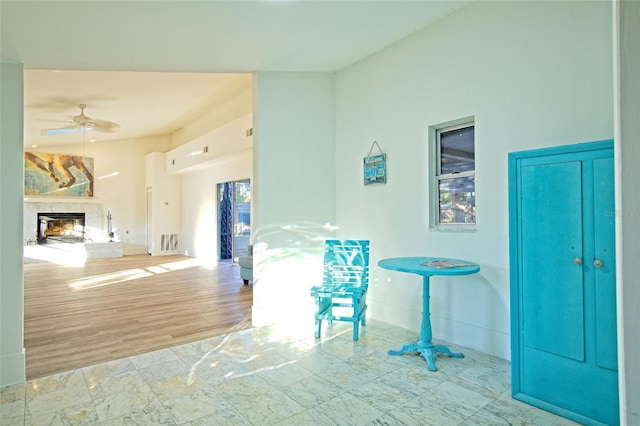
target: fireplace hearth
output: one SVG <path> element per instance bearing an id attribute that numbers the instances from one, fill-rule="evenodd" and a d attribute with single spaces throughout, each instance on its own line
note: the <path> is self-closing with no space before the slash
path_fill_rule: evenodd
<path id="1" fill-rule="evenodd" d="M 37 228 L 38 232 L 37 240 L 38 244 L 62 243 L 81 242 L 85 242 L 85 213 L 48 213 L 37 213 Z"/>

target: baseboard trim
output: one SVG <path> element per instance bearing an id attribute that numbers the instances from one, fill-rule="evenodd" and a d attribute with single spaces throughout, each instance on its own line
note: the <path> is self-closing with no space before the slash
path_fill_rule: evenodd
<path id="1" fill-rule="evenodd" d="M 22 353 L 12 354 L 0 356 L 0 387 L 3 387 L 16 384 L 23 383 L 26 381 L 26 360 L 25 351 L 23 347 Z"/>

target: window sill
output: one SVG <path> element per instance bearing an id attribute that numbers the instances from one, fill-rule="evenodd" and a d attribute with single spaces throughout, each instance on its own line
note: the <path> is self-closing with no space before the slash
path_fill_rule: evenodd
<path id="1" fill-rule="evenodd" d="M 465 226 L 463 225 L 441 225 L 437 226 L 431 226 L 428 230 L 435 232 L 445 232 L 466 233 L 471 233 L 476 232 L 477 227 L 474 225 Z"/>

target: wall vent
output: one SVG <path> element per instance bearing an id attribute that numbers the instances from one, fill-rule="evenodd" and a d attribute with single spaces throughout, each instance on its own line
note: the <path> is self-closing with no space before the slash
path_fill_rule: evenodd
<path id="1" fill-rule="evenodd" d="M 161 252 L 177 251 L 178 247 L 178 234 L 161 234 Z"/>

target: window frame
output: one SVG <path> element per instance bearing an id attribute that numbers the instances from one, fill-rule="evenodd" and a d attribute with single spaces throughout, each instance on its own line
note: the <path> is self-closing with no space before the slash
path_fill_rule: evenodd
<path id="1" fill-rule="evenodd" d="M 476 124 L 474 116 L 471 116 L 435 125 L 429 126 L 429 153 L 430 159 L 429 164 L 430 168 L 429 179 L 429 212 L 430 214 L 429 225 L 430 230 L 437 231 L 468 232 L 475 232 L 477 225 L 477 212 L 475 215 L 475 223 L 446 223 L 440 222 L 441 213 L 440 206 L 440 198 L 439 185 L 441 181 L 459 178 L 470 177 L 473 179 L 474 191 L 474 207 L 475 209 L 477 193 L 476 184 L 477 167 L 475 155 L 476 149 L 476 143 L 475 130 Z M 469 127 L 474 127 L 474 169 L 470 171 L 459 172 L 455 173 L 440 174 L 441 166 L 441 151 L 440 134 Z"/>

